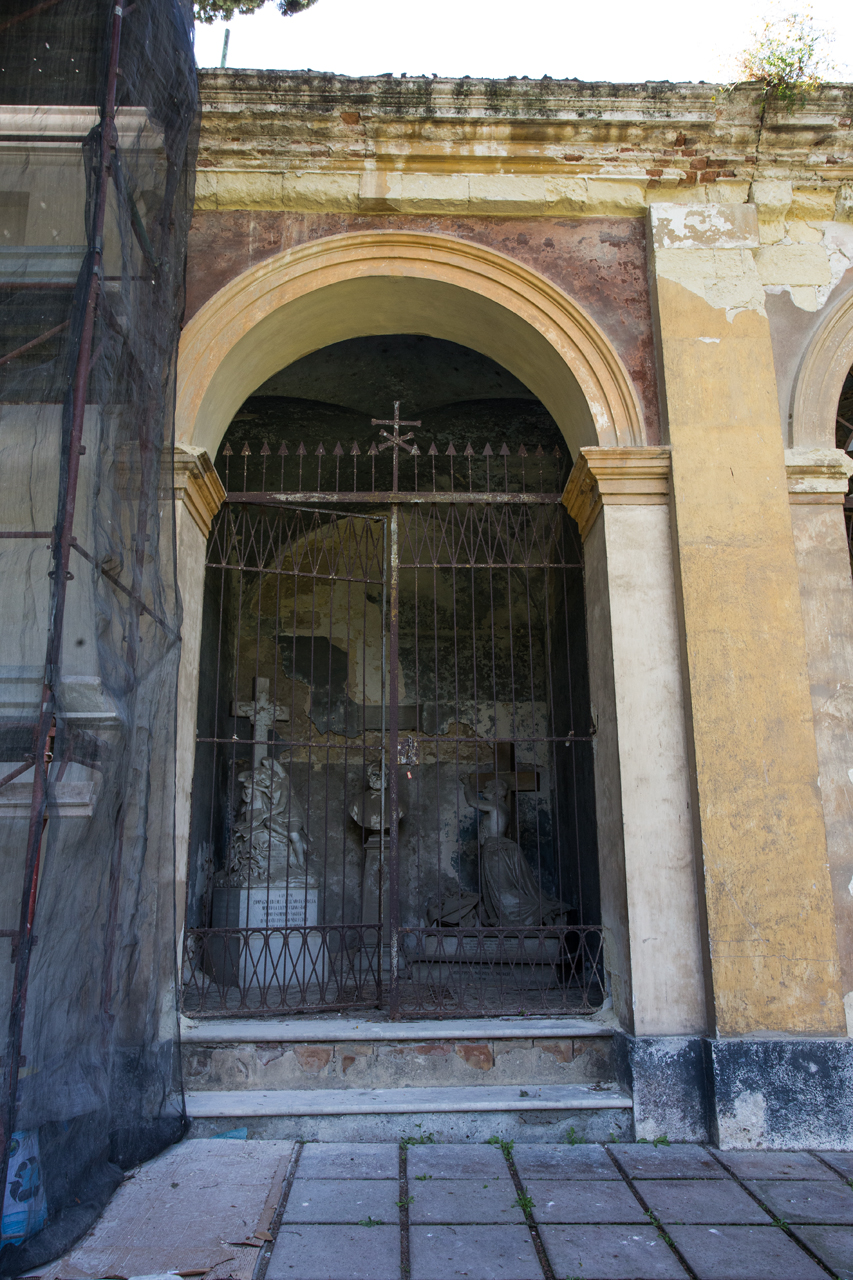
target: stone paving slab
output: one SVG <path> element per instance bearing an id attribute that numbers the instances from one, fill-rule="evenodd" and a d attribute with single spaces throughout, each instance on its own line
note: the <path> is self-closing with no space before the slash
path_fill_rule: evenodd
<path id="1" fill-rule="evenodd" d="M 420 1145 L 409 1147 L 407 1155 L 407 1173 L 410 1182 L 420 1175 L 429 1175 L 433 1178 L 459 1179 L 464 1178 L 490 1179 L 497 1178 L 511 1179 L 505 1159 L 499 1146 L 484 1144 L 471 1145 L 460 1143 L 448 1143 L 432 1145 Z"/>
<path id="2" fill-rule="evenodd" d="M 37 1271 L 44 1280 L 66 1277 L 140 1276 L 178 1271 L 206 1271 L 222 1263 L 236 1277 L 248 1262 L 249 1275 L 257 1259 L 257 1247 L 241 1247 L 245 1241 L 261 1245 L 254 1233 L 271 1226 L 294 1145 L 289 1142 L 209 1139 L 178 1143 L 138 1169 L 122 1183 L 92 1228 L 62 1259 Z"/>
<path id="3" fill-rule="evenodd" d="M 731 1180 L 699 1180 L 672 1179 L 659 1181 L 644 1180 L 638 1184 L 638 1191 L 648 1206 L 664 1224 L 742 1224 L 769 1225 L 772 1219 L 741 1187 Z"/>
<path id="4" fill-rule="evenodd" d="M 266 1280 L 399 1280 L 401 1263 L 400 1236 L 398 1227 L 382 1226 L 369 1228 L 356 1226 L 282 1224 L 266 1271 Z"/>
<path id="5" fill-rule="evenodd" d="M 770 1208 L 773 1213 L 786 1223 L 853 1224 L 853 1190 L 839 1182 L 829 1183 L 818 1182 L 762 1181 L 746 1183 L 750 1190 Z"/>
<path id="6" fill-rule="evenodd" d="M 399 1177 L 399 1150 L 396 1143 L 306 1143 L 299 1159 L 298 1173 L 300 1178 L 339 1179 L 389 1179 Z"/>
<path id="7" fill-rule="evenodd" d="M 370 1217 L 390 1226 L 399 1222 L 399 1180 L 359 1179 L 339 1179 L 321 1180 L 297 1176 L 292 1185 L 282 1220 L 286 1223 L 324 1223 L 357 1224 Z"/>
<path id="8" fill-rule="evenodd" d="M 594 1144 L 579 1144 L 575 1145 L 515 1143 L 513 1151 L 513 1160 L 522 1181 L 534 1179 L 588 1179 L 621 1181 L 620 1175 L 610 1158 L 601 1146 Z"/>
<path id="9" fill-rule="evenodd" d="M 826 1273 L 791 1240 L 782 1229 L 774 1226 L 719 1225 L 715 1226 L 684 1225 L 669 1227 L 668 1233 L 699 1280 L 826 1280 Z"/>
<path id="10" fill-rule="evenodd" d="M 525 1223 L 524 1213 L 516 1203 L 517 1195 L 513 1182 L 507 1177 L 482 1182 L 472 1179 L 437 1179 L 425 1182 L 409 1182 L 409 1192 L 414 1198 L 409 1207 L 409 1223 L 482 1224 Z"/>
<path id="11" fill-rule="evenodd" d="M 650 1143 L 612 1144 L 607 1147 L 627 1175 L 634 1179 L 703 1178 L 726 1178 L 726 1174 L 713 1157 L 700 1146 L 693 1144 L 681 1144 L 655 1147 Z"/>
<path id="12" fill-rule="evenodd" d="M 834 1176 L 831 1170 L 807 1152 L 769 1151 L 714 1151 L 717 1158 L 734 1174 L 745 1181 L 756 1179 L 833 1180 Z"/>
<path id="13" fill-rule="evenodd" d="M 540 1227 L 540 1234 L 556 1276 L 570 1280 L 662 1280 L 685 1280 L 686 1272 L 653 1226 L 545 1225 Z"/>
<path id="14" fill-rule="evenodd" d="M 585 1181 L 553 1182 L 533 1181 L 527 1189 L 534 1201 L 533 1215 L 538 1223 L 574 1224 L 579 1223 L 640 1223 L 648 1225 L 648 1217 L 625 1182 L 599 1181 Z"/>
<path id="15" fill-rule="evenodd" d="M 853 1152 L 821 1152 L 821 1159 L 825 1161 L 843 1178 L 853 1178 Z"/>
<path id="16" fill-rule="evenodd" d="M 791 1228 L 794 1235 L 816 1254 L 839 1280 L 853 1280 L 853 1227 L 841 1225 L 796 1225 Z"/>
<path id="17" fill-rule="evenodd" d="M 410 1228 L 410 1280 L 455 1280 L 464 1276 L 469 1280 L 543 1280 L 543 1275 L 527 1226 L 493 1225 L 467 1226 L 436 1226 L 418 1225 Z M 281 1277 L 270 1277 L 268 1272 L 268 1280 L 281 1280 Z"/>

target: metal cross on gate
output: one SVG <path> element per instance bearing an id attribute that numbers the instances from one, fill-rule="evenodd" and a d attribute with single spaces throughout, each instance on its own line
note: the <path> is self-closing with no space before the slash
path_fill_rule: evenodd
<path id="1" fill-rule="evenodd" d="M 371 426 L 393 427 L 393 434 L 383 429 L 380 434 L 386 439 L 377 449 L 393 448 L 393 476 L 390 528 L 389 623 L 389 660 L 388 677 L 389 701 L 388 736 L 388 807 L 390 818 L 387 847 L 388 885 L 388 916 L 390 932 L 390 954 L 389 994 L 392 1019 L 399 1019 L 399 939 L 400 923 L 398 818 L 399 812 L 398 773 L 399 749 L 398 683 L 399 679 L 399 478 L 398 474 L 399 448 L 403 447 L 409 454 L 417 456 L 418 450 L 412 432 L 400 436 L 400 426 L 421 427 L 421 421 L 400 421 L 400 402 L 395 400 L 393 420 L 371 419 Z M 383 749 L 383 769 L 385 757 Z"/>
<path id="2" fill-rule="evenodd" d="M 394 418 L 390 420 L 383 420 L 371 419 L 371 425 L 384 427 L 391 426 L 395 429 L 392 434 L 384 430 L 379 433 L 385 438 L 385 442 L 378 445 L 380 451 L 393 446 L 393 481 L 392 490 L 395 494 L 399 491 L 398 480 L 399 447 L 403 447 L 411 454 L 418 454 L 417 445 L 406 443 L 413 438 L 413 432 L 409 432 L 404 436 L 400 435 L 400 426 L 418 427 L 422 425 L 421 420 L 413 421 L 401 421 L 399 416 L 400 402 L 394 401 Z"/>

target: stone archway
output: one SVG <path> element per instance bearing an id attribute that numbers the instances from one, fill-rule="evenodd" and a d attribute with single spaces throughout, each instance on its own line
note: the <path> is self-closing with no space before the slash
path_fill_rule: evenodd
<path id="1" fill-rule="evenodd" d="M 187 326 L 182 337 L 178 365 L 177 442 L 204 448 L 213 455 L 230 421 L 244 399 L 274 372 L 313 350 L 348 338 L 394 332 L 423 333 L 461 343 L 497 360 L 531 389 L 556 419 L 575 458 L 581 446 L 638 446 L 646 443 L 641 405 L 626 369 L 604 334 L 582 309 L 546 279 L 502 254 L 444 236 L 397 232 L 379 232 L 331 237 L 267 260 L 237 277 L 207 302 Z"/>
<path id="2" fill-rule="evenodd" d="M 616 1010 L 623 1026 L 640 1033 L 691 1034 L 705 1027 L 697 890 L 692 863 L 687 756 L 669 508 L 669 450 L 648 447 L 640 400 L 626 369 L 606 336 L 582 309 L 546 279 L 502 254 L 444 236 L 393 231 L 331 237 L 269 259 L 231 281 L 204 305 L 184 330 L 179 356 L 175 452 L 203 475 L 212 514 L 224 493 L 210 461 L 237 409 L 269 376 L 311 352 L 349 338 L 406 332 L 447 339 L 491 357 L 522 381 L 553 416 L 576 463 L 576 483 L 564 499 L 588 538 L 587 587 L 592 605 L 588 620 L 595 715 L 601 726 L 595 764 L 597 806 L 606 819 L 606 872 L 602 886 L 602 921 Z M 178 717 L 177 865 L 179 902 L 186 868 L 198 689 L 205 526 L 197 519 L 179 530 L 179 575 L 184 601 L 184 629 Z M 663 913 L 657 889 L 661 875 L 668 880 L 667 910 Z M 630 638 L 640 630 L 648 639 L 640 652 Z"/>
<path id="3" fill-rule="evenodd" d="M 853 364 L 853 289 L 832 308 L 809 345 L 797 375 L 792 398 L 792 446 L 798 449 L 835 449 L 835 418 L 844 381 Z"/>

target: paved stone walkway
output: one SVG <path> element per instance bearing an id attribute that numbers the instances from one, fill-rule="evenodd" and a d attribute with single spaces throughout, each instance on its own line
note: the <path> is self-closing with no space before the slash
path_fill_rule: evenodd
<path id="1" fill-rule="evenodd" d="M 718 1152 L 695 1145 L 433 1144 L 423 1138 L 402 1144 L 306 1144 L 296 1151 L 274 1228 L 275 1242 L 256 1273 L 257 1280 L 572 1280 L 800 1280 L 853 1279 L 853 1153 Z"/>

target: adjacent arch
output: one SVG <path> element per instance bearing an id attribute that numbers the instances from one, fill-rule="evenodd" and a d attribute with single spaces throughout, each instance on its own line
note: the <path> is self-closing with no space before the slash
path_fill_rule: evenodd
<path id="1" fill-rule="evenodd" d="M 800 367 L 794 387 L 792 410 L 792 446 L 798 448 L 816 448 L 835 449 L 835 429 L 839 400 L 845 379 L 853 364 L 853 289 L 829 311 L 809 346 Z"/>
<path id="2" fill-rule="evenodd" d="M 493 358 L 517 376 L 541 399 L 561 428 L 574 457 L 583 445 L 634 446 L 646 444 L 641 405 L 624 365 L 601 330 L 579 306 L 543 277 L 498 252 L 444 236 L 398 232 L 344 233 L 278 255 L 241 274 L 214 295 L 191 320 L 182 334 L 178 366 L 177 441 L 205 449 L 213 457 L 229 423 L 242 402 L 271 375 L 312 351 L 348 338 L 397 332 L 421 333 L 458 342 Z"/>

